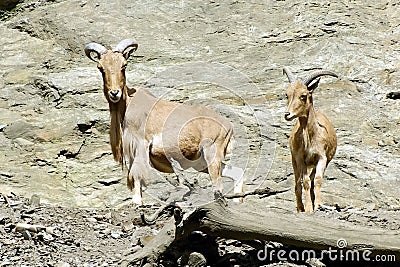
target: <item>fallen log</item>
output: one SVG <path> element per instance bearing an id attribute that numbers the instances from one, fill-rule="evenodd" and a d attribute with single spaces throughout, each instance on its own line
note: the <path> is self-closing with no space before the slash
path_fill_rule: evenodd
<path id="1" fill-rule="evenodd" d="M 191 232 L 197 230 L 209 235 L 239 240 L 264 240 L 273 241 L 302 248 L 306 248 L 318 250 L 325 250 L 339 247 L 345 249 L 349 249 L 368 248 L 374 255 L 385 254 L 383 255 L 392 254 L 396 256 L 397 261 L 400 261 L 400 231 L 390 231 L 375 227 L 360 226 L 344 221 L 323 217 L 318 217 L 313 214 L 309 215 L 276 209 L 272 210 L 266 210 L 263 206 L 249 203 L 238 204 L 236 203 L 229 203 L 229 207 L 225 207 L 218 202 L 214 202 L 198 208 L 180 222 L 176 231 L 176 238 L 183 238 Z M 343 244 L 337 244 L 342 240 Z"/>
<path id="2" fill-rule="evenodd" d="M 240 204 L 229 202 L 227 207 L 224 201 L 216 201 L 192 210 L 184 210 L 180 213 L 174 214 L 175 219 L 170 218 L 158 235 L 141 250 L 124 259 L 124 266 L 140 261 L 156 265 L 156 258 L 164 253 L 168 248 L 180 243 L 187 244 L 188 237 L 195 231 L 199 231 L 212 237 L 220 237 L 245 241 L 258 240 L 273 241 L 300 248 L 319 251 L 335 249 L 341 249 L 345 251 L 367 250 L 371 252 L 368 256 L 381 255 L 389 255 L 394 256 L 396 261 L 400 261 L 400 230 L 390 231 L 380 228 L 355 225 L 350 222 L 319 216 L 315 214 L 307 215 L 303 213 L 298 213 L 282 209 L 266 209 L 263 204 L 251 203 L 244 203 Z"/>

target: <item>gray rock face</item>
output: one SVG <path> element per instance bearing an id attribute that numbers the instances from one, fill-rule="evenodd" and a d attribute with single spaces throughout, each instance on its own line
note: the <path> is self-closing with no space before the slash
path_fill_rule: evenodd
<path id="1" fill-rule="evenodd" d="M 258 3 L 222 1 L 213 2 L 183 1 L 156 3 L 149 1 L 66 1 L 25 3 L 25 8 L 0 24 L 0 136 L 1 188 L 28 196 L 36 194 L 45 202 L 84 207 L 116 206 L 121 204 L 131 195 L 125 185 L 126 170 L 122 170 L 113 160 L 108 142 L 109 118 L 108 105 L 103 95 L 101 75 L 95 64 L 85 57 L 82 49 L 86 43 L 94 41 L 112 47 L 124 38 L 135 37 L 139 43 L 139 49 L 129 61 L 127 77 L 129 87 L 144 87 L 162 98 L 181 102 L 207 105 L 230 118 L 235 125 L 237 144 L 231 159 L 234 164 L 246 168 L 247 190 L 261 185 L 274 188 L 293 187 L 293 176 L 288 145 L 288 134 L 293 124 L 282 119 L 285 108 L 284 90 L 287 83 L 281 67 L 288 66 L 301 77 L 321 68 L 336 71 L 341 79 L 323 78 L 314 98 L 316 107 L 324 111 L 336 128 L 339 142 L 337 154 L 328 168 L 322 189 L 325 204 L 339 207 L 400 209 L 399 186 L 400 146 L 399 142 L 400 102 L 386 98 L 386 94 L 397 89 L 400 79 L 399 64 L 399 4 L 395 1 L 265 1 Z M 153 172 L 149 178 L 145 202 L 153 202 L 152 196 L 166 201 L 174 190 L 163 175 Z M 294 190 L 267 201 L 295 209 Z M 209 185 L 208 176 L 189 172 L 187 177 L 205 188 Z M 192 203 L 196 201 L 196 194 L 207 192 L 200 190 L 193 195 Z M 233 182 L 225 180 L 228 189 Z"/>

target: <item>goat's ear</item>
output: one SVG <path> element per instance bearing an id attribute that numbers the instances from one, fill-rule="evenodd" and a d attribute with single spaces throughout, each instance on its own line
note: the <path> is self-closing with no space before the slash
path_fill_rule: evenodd
<path id="1" fill-rule="evenodd" d="M 93 61 L 97 63 L 99 62 L 100 58 L 100 54 L 95 51 L 90 51 L 88 56 L 87 57 Z"/>
<path id="2" fill-rule="evenodd" d="M 123 55 L 125 59 L 128 59 L 133 52 L 137 50 L 137 46 L 129 46 L 131 47 L 127 47 L 123 52 Z"/>
<path id="3" fill-rule="evenodd" d="M 314 93 L 313 92 L 318 86 L 320 79 L 319 77 L 318 79 L 313 82 L 309 85 L 308 84 L 307 88 L 310 93 Z"/>

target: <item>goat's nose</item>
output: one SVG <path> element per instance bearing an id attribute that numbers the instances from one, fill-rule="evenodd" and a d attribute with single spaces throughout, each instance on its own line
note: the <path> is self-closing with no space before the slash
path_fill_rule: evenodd
<path id="1" fill-rule="evenodd" d="M 114 97 L 116 97 L 117 96 L 119 92 L 117 91 L 110 91 L 110 94 Z"/>

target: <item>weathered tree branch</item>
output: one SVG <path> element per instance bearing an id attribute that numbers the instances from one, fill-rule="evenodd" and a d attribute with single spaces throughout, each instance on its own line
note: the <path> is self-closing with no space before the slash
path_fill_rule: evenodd
<path id="1" fill-rule="evenodd" d="M 174 218 L 170 218 L 165 224 L 158 234 L 148 243 L 144 247 L 133 254 L 126 257 L 120 262 L 120 266 L 124 266 L 125 267 L 134 264 L 141 263 L 137 266 L 142 266 L 142 264 L 147 263 L 152 264 L 155 266 L 157 259 L 161 254 L 165 252 L 175 239 L 175 231 L 176 227 Z"/>
<path id="2" fill-rule="evenodd" d="M 263 240 L 274 241 L 294 246 L 320 250 L 337 247 L 337 243 L 339 239 L 345 239 L 347 243 L 347 249 L 356 248 L 362 246 L 368 246 L 374 254 L 392 254 L 396 255 L 396 259 L 400 260 L 400 231 L 389 231 L 379 228 L 360 226 L 356 226 L 349 222 L 335 220 L 330 218 L 324 218 L 302 213 L 289 213 L 283 210 L 266 210 L 264 206 L 246 203 L 241 204 L 229 203 L 228 207 L 221 206 L 217 201 L 197 209 L 192 213 L 178 225 L 177 234 L 176 238 L 183 238 L 192 231 L 199 230 L 209 235 L 240 240 Z"/>
<path id="3" fill-rule="evenodd" d="M 241 198 L 252 195 L 258 195 L 262 198 L 286 192 L 290 190 L 290 188 L 286 189 L 278 190 L 274 190 L 268 187 L 267 188 L 257 189 L 253 191 L 245 192 L 241 193 L 229 194 L 225 195 L 225 198 L 230 199 L 237 198 Z"/>
<path id="4" fill-rule="evenodd" d="M 232 194 L 228 194 L 224 196 L 221 195 L 221 198 L 233 199 L 236 198 L 243 198 L 247 196 L 253 195 L 257 195 L 261 198 L 272 196 L 277 194 L 286 192 L 290 190 L 290 188 L 286 189 L 278 190 L 274 190 L 268 187 L 267 188 L 257 189 L 253 191 Z M 175 200 L 174 202 L 160 206 L 152 215 L 146 215 L 143 213 L 141 213 L 141 218 L 143 223 L 147 225 L 151 225 L 154 224 L 161 215 L 167 212 L 169 212 L 172 216 L 176 211 L 177 206 L 175 204 Z"/>
<path id="5" fill-rule="evenodd" d="M 171 246 L 179 242 L 185 243 L 193 231 L 200 231 L 212 237 L 220 237 L 244 241 L 255 240 L 275 241 L 284 244 L 307 249 L 324 250 L 337 248 L 337 240 L 344 240 L 348 243 L 344 249 L 368 248 L 372 253 L 372 255 L 385 254 L 395 255 L 397 261 L 400 261 L 400 230 L 390 231 L 375 227 L 358 226 L 348 222 L 325 217 L 320 217 L 315 214 L 308 215 L 280 209 L 267 209 L 263 204 L 251 203 L 244 203 L 240 204 L 229 202 L 227 207 L 222 201 L 216 201 L 191 211 L 185 210 L 181 213 L 174 210 L 175 220 L 171 217 L 158 235 L 141 250 L 123 260 L 125 265 L 143 260 L 149 263 L 155 263 L 157 258 Z"/>

